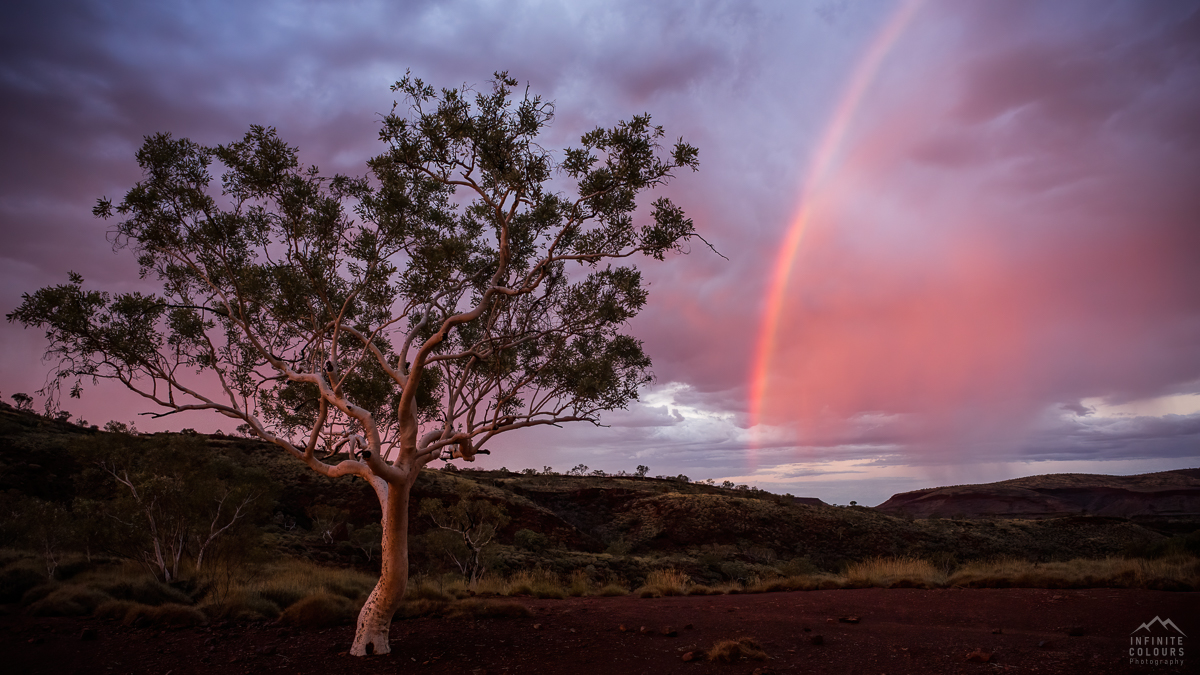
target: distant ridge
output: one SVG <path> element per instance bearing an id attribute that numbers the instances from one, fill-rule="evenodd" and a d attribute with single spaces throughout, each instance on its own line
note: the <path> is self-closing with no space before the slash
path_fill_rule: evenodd
<path id="1" fill-rule="evenodd" d="M 892 515 L 901 515 L 919 518 L 938 517 L 981 518 L 1041 518 L 1074 515 L 1088 515 L 1126 518 L 1151 517 L 1200 516 L 1200 469 L 1192 468 L 1128 476 L 1117 476 L 1086 474 L 1052 474 L 1024 477 L 995 483 L 928 488 L 894 495 L 876 509 Z"/>

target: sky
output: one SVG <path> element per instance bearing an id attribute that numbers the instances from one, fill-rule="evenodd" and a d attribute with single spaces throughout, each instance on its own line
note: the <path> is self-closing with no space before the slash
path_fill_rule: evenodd
<path id="1" fill-rule="evenodd" d="M 270 125 L 323 172 L 364 173 L 364 160 L 381 150 L 377 127 L 395 100 L 388 87 L 408 70 L 436 86 L 485 88 L 494 71 L 505 70 L 557 106 L 544 147 L 563 149 L 593 128 L 643 113 L 700 149 L 700 172 L 682 174 L 665 190 L 725 259 L 698 245 L 685 255 L 639 264 L 651 284 L 649 304 L 629 326 L 653 360 L 655 379 L 635 405 L 603 416 L 604 427 L 580 424 L 515 432 L 494 441 L 482 467 L 625 470 L 747 484 L 776 492 L 872 506 L 903 490 L 1061 472 L 1128 474 L 1200 466 L 1200 2 L 694 1 L 356 2 L 7 2 L 0 13 L 0 308 L 10 313 L 27 293 L 80 272 L 92 288 L 150 291 L 127 252 L 114 252 L 91 209 L 99 196 L 119 197 L 140 178 L 133 156 L 144 136 L 164 130 L 208 145 L 238 140 L 251 124 Z M 133 421 L 142 431 L 229 426 L 227 419 L 202 413 L 151 421 L 133 395 L 101 385 L 64 404 L 79 419 Z M 41 333 L 5 323 L 0 328 L 0 397 L 40 389 L 48 371 Z"/>

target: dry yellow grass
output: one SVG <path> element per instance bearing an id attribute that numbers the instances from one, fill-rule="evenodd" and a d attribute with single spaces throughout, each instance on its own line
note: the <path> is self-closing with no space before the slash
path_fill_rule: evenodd
<path id="1" fill-rule="evenodd" d="M 652 570 L 647 576 L 645 584 L 637 592 L 641 598 L 686 595 L 690 584 L 690 577 L 684 572 L 674 569 Z"/>
<path id="2" fill-rule="evenodd" d="M 910 557 L 879 557 L 851 564 L 844 573 L 845 585 L 858 588 L 867 587 L 898 588 L 933 588 L 944 587 L 948 577 L 927 560 Z"/>
<path id="3" fill-rule="evenodd" d="M 705 653 L 708 661 L 730 663 L 744 658 L 763 661 L 770 658 L 762 649 L 761 645 L 751 637 L 742 637 L 736 639 L 719 641 Z"/>
<path id="4" fill-rule="evenodd" d="M 1175 556 L 1154 560 L 1117 558 L 1097 559 L 1079 559 L 1063 562 L 1037 563 L 1022 560 L 1006 559 L 965 564 L 948 578 L 948 584 L 955 586 L 996 588 L 1013 587 L 1058 588 L 1083 588 L 1108 587 L 1187 591 L 1200 588 L 1200 559 L 1189 556 Z"/>

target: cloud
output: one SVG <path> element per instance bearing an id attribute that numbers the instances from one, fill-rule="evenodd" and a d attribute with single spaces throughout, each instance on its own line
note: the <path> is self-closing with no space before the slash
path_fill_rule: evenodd
<path id="1" fill-rule="evenodd" d="M 920 28 L 925 37 L 947 30 L 960 62 L 912 40 L 899 48 L 890 72 L 921 73 L 921 78 L 881 85 L 863 105 L 834 176 L 816 195 L 813 222 L 795 266 L 766 410 L 767 420 L 818 435 L 850 436 L 856 416 L 868 413 L 899 415 L 881 434 L 934 461 L 1031 456 L 1196 456 L 1196 446 L 1167 439 L 1188 437 L 1189 421 L 1090 422 L 1084 427 L 1042 426 L 1045 410 L 1076 406 L 1087 397 L 1145 398 L 1193 386 L 1199 377 L 1200 271 L 1193 258 L 1200 242 L 1195 220 L 1200 204 L 1193 177 L 1200 174 L 1200 114 L 1184 123 L 1177 111 L 1200 111 L 1200 62 L 1187 38 L 1195 32 L 1196 12 L 1144 13 L 1123 4 L 1104 16 L 1073 12 L 1071 31 L 1037 9 L 1019 4 L 1001 32 L 990 13 L 959 7 L 954 22 Z M 1162 438 L 1152 443 L 1124 429 L 1131 425 Z"/>
<path id="2" fill-rule="evenodd" d="M 1155 412 L 1118 419 L 1105 405 L 1200 391 L 1200 280 L 1199 251 L 1200 176 L 1200 12 L 1187 3 L 927 3 L 889 55 L 854 119 L 830 180 L 820 189 L 787 299 L 764 425 L 748 429 L 747 380 L 771 265 L 795 210 L 812 156 L 851 72 L 895 7 L 892 3 L 666 2 L 662 3 L 310 2 L 170 4 L 83 1 L 6 7 L 0 20 L 0 230 L 5 235 L 0 300 L 10 311 L 25 293 L 79 271 L 99 288 L 146 289 L 128 255 L 114 255 L 90 209 L 96 197 L 122 195 L 140 176 L 132 158 L 144 135 L 165 130 L 209 144 L 238 139 L 250 123 L 273 125 L 325 172 L 362 173 L 364 159 L 378 151 L 377 122 L 395 100 L 386 87 L 409 69 L 436 86 L 485 86 L 493 70 L 506 69 L 557 105 L 546 147 L 560 149 L 588 129 L 649 111 L 671 139 L 683 136 L 700 147 L 701 172 L 680 175 L 666 190 L 729 261 L 700 246 L 663 264 L 638 261 L 651 286 L 649 306 L 630 326 L 653 359 L 657 383 L 631 409 L 606 416 L 607 428 L 579 426 L 514 435 L 489 462 L 525 466 L 590 464 L 613 471 L 649 462 L 654 472 L 747 477 L 780 465 L 780 476 L 811 479 L 822 461 L 859 462 L 859 468 L 1034 461 L 1196 456 L 1190 412 Z M 33 392 L 43 381 L 40 335 L 0 325 L 0 390 Z M 74 405 L 88 418 L 128 419 L 141 404 L 101 387 Z M 892 487 L 920 478 L 865 472 Z M 209 428 L 195 417 L 168 424 Z"/>

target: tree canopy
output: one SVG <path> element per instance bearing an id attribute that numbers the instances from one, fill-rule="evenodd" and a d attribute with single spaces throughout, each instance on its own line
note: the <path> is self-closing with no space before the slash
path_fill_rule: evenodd
<path id="1" fill-rule="evenodd" d="M 697 235 L 689 218 L 665 196 L 644 206 L 644 222 L 636 225 L 639 193 L 665 184 L 677 168 L 697 168 L 697 150 L 681 140 L 664 149 L 663 132 L 646 114 L 587 133 L 558 159 L 536 141 L 553 117 L 553 105 L 533 95 L 514 95 L 515 79 L 498 72 L 490 91 L 440 90 L 407 76 L 392 88 L 408 100 L 384 119 L 380 134 L 387 151 L 369 160 L 366 176 L 327 176 L 300 163 L 297 149 L 286 144 L 272 128 L 254 126 L 240 141 L 209 147 L 164 133 L 148 136 L 136 157 L 144 178 L 118 203 L 102 198 L 93 212 L 116 222 L 109 239 L 136 254 L 142 275 L 162 283 L 157 294 L 86 291 L 81 276 L 27 296 L 8 319 L 44 328 L 58 366 L 52 379 L 77 397 L 88 380 L 115 379 L 150 400 L 163 414 L 207 408 L 241 421 L 244 430 L 281 445 L 311 462 L 338 448 L 374 450 L 393 463 L 406 450 L 419 465 L 437 457 L 467 457 L 498 433 L 531 425 L 597 420 L 601 411 L 625 406 L 649 378 L 650 360 L 625 327 L 647 300 L 641 273 L 623 260 L 640 253 L 660 260 Z"/>

